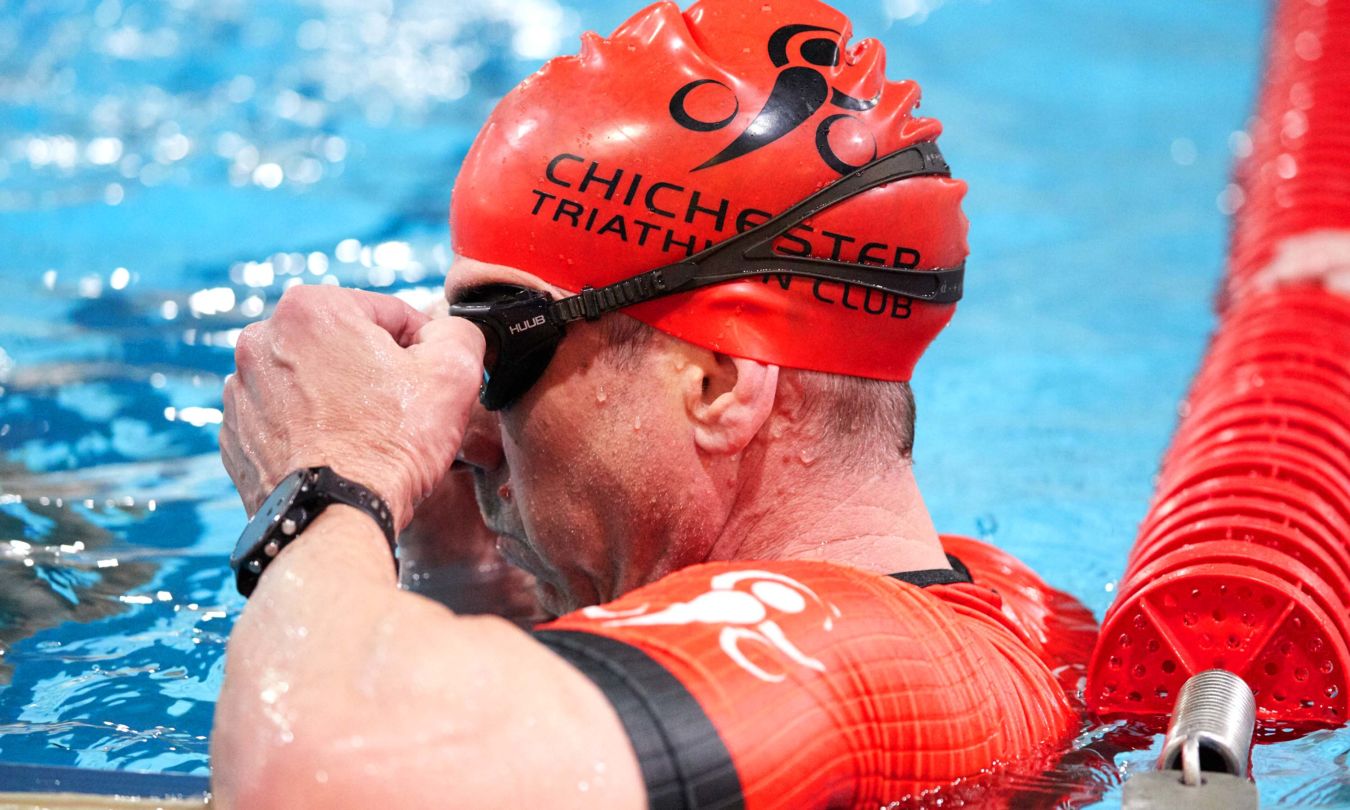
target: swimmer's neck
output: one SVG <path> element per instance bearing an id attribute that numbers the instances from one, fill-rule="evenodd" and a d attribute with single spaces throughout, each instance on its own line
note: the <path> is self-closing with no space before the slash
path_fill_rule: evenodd
<path id="1" fill-rule="evenodd" d="M 757 559 L 770 560 L 804 559 L 827 561 L 887 574 L 908 571 L 950 567 L 909 463 L 861 472 L 820 465 L 818 470 L 796 469 L 758 476 L 755 484 L 741 488 L 737 505 L 709 553 L 708 561 Z"/>

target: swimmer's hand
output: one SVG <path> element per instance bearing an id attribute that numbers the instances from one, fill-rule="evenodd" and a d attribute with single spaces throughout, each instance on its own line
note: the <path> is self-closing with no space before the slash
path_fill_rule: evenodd
<path id="1" fill-rule="evenodd" d="M 289 471 L 323 464 L 379 493 L 394 511 L 396 529 L 405 528 L 417 503 L 437 486 L 458 452 L 480 384 L 484 341 L 477 327 L 460 318 L 431 319 L 396 298 L 373 293 L 318 286 L 298 286 L 286 292 L 270 318 L 245 327 L 236 344 L 236 372 L 226 380 L 220 447 L 224 463 L 250 515 Z"/>

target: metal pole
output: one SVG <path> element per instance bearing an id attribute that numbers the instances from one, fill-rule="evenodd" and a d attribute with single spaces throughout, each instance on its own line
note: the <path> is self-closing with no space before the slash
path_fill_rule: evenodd
<path id="1" fill-rule="evenodd" d="M 1260 804 L 1256 785 L 1246 777 L 1255 726 L 1255 702 L 1253 692 L 1242 679 L 1228 671 L 1216 669 L 1201 672 L 1187 680 L 1178 696 L 1158 762 L 1158 770 L 1134 775 L 1124 784 L 1122 802 L 1123 810 L 1158 810 L 1181 807 L 1191 810 L 1256 810 Z"/>
<path id="2" fill-rule="evenodd" d="M 1184 784 L 1199 785 L 1201 771 L 1221 771 L 1240 777 L 1246 777 L 1255 723 L 1255 704 L 1253 692 L 1241 678 L 1226 670 L 1214 669 L 1201 672 L 1186 681 L 1178 698 L 1158 763 L 1162 770 L 1182 770 Z"/>

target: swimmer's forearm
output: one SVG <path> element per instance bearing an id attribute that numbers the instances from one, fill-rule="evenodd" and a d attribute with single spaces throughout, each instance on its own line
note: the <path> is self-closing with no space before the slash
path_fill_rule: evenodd
<path id="1" fill-rule="evenodd" d="M 375 529 L 369 518 L 347 507 L 335 506 L 326 511 L 268 567 L 235 626 L 228 647 L 225 679 L 217 708 L 212 740 L 213 786 L 217 802 L 226 808 L 249 808 L 276 801 L 277 806 L 304 806 L 298 796 L 285 796 L 286 787 L 301 782 L 321 788 L 328 775 L 320 765 L 301 765 L 297 760 L 311 756 L 310 736 L 318 731 L 315 700 L 332 700 L 336 684 L 355 681 L 354 656 L 339 653 L 337 636 L 345 632 L 353 648 L 362 645 L 370 631 L 370 613 L 383 607 L 395 592 L 387 544 L 376 545 L 360 527 L 361 519 Z M 344 709 L 339 705 L 331 707 L 334 714 Z M 297 777 L 295 769 L 310 771 Z"/>
<path id="2" fill-rule="evenodd" d="M 484 617 L 458 617 L 431 601 L 396 589 L 387 544 L 369 518 L 345 507 L 332 507 L 275 561 L 260 581 L 231 638 L 212 749 L 216 797 L 222 808 L 371 807 L 382 803 L 405 807 L 493 807 L 530 802 L 559 807 L 558 786 L 592 782 L 583 806 L 641 806 L 641 779 L 619 722 L 592 684 L 505 621 Z M 595 761 L 608 765 L 597 782 Z"/>

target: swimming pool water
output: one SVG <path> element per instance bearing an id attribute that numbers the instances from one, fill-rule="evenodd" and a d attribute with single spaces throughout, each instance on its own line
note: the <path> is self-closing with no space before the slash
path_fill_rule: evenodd
<path id="1" fill-rule="evenodd" d="M 235 334 L 295 283 L 333 283 L 399 293 L 417 301 L 435 295 L 450 255 L 444 222 L 450 184 L 474 133 L 497 97 L 551 54 L 574 50 L 581 29 L 609 30 L 635 8 L 592 0 L 497 0 L 453 4 L 423 0 L 10 1 L 0 9 L 0 531 L 0 761 L 203 774 L 225 639 L 240 607 L 225 560 L 245 516 L 214 452 L 220 389 Z M 1211 326 L 1210 297 L 1224 256 L 1228 176 L 1255 90 L 1265 7 L 1254 0 L 1089 4 L 1067 0 L 891 0 L 836 3 L 888 47 L 890 74 L 920 79 L 927 112 L 944 120 L 943 152 L 971 187 L 966 208 L 972 222 L 968 293 L 954 322 L 919 367 L 917 473 L 940 529 L 992 538 L 1101 614 L 1109 603 L 1183 392 Z M 1343 729 L 1257 748 L 1254 775 L 1271 805 L 1350 804 Z M 1022 785 L 1044 799 L 1067 792 L 1083 803 L 1118 804 L 1121 776 L 1151 761 L 1158 741 L 1116 727 L 1089 729 L 1058 772 Z"/>

